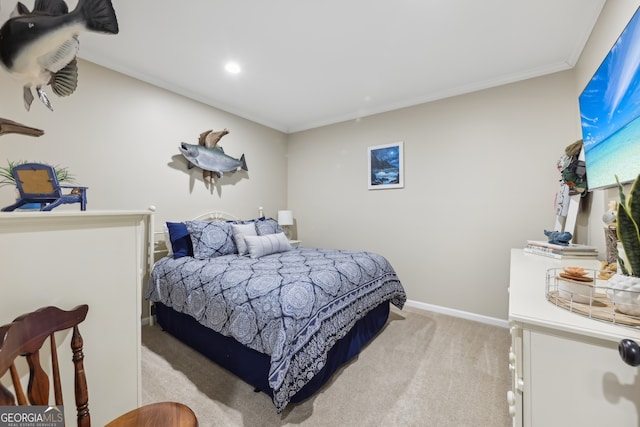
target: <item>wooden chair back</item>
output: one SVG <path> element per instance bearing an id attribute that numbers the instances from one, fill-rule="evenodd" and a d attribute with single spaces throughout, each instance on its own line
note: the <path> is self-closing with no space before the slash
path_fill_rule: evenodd
<path id="1" fill-rule="evenodd" d="M 9 373 L 13 387 L 13 392 L 0 383 L 0 406 L 26 406 L 31 405 L 46 406 L 59 406 L 64 405 L 57 351 L 55 332 L 72 329 L 71 345 L 74 374 L 75 401 L 78 427 L 91 427 L 91 420 L 88 403 L 88 391 L 84 365 L 83 342 L 78 325 L 85 320 L 89 306 L 85 304 L 68 311 L 51 306 L 42 308 L 20 316 L 11 323 L 0 327 L 0 379 Z M 176 402 L 161 402 L 146 405 L 132 410 L 107 423 L 107 427 L 133 427 L 137 426 L 170 427 L 198 427 L 198 421 L 193 411 L 186 405 Z M 15 362 L 21 357 L 25 358 L 29 368 L 29 381 L 25 394 Z M 41 363 L 41 357 L 46 341 L 50 342 L 51 367 L 49 375 Z M 53 405 L 50 401 L 51 383 L 53 383 Z"/>
<path id="2" fill-rule="evenodd" d="M 55 337 L 55 332 L 72 329 L 71 350 L 72 348 L 75 377 L 75 398 L 77 413 L 77 426 L 82 427 L 90 427 L 87 384 L 83 363 L 83 340 L 77 326 L 87 317 L 88 305 L 80 305 L 72 310 L 64 311 L 55 307 L 46 307 L 19 317 L 9 324 L 0 327 L 0 378 L 10 371 L 14 394 L 0 383 L 0 405 L 17 405 L 21 406 L 34 405 L 52 406 L 50 400 L 50 386 L 53 381 L 54 406 L 64 406 Z M 29 367 L 29 379 L 26 395 L 23 389 L 15 362 L 20 357 L 25 357 Z M 43 369 L 40 359 L 41 350 L 48 339 L 50 343 L 51 363 L 51 376 Z"/>

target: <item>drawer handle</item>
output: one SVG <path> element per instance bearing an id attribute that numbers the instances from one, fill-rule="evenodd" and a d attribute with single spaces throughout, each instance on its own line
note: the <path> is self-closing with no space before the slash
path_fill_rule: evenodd
<path id="1" fill-rule="evenodd" d="M 624 339 L 620 341 L 618 348 L 620 356 L 624 362 L 632 366 L 636 366 L 640 365 L 640 346 L 634 341 L 630 339 Z"/>

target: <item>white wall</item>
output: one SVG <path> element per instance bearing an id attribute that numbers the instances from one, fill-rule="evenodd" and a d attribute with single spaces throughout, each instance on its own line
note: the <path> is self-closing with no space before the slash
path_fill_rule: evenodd
<path id="1" fill-rule="evenodd" d="M 45 134 L 37 138 L 14 134 L 0 135 L 0 163 L 10 160 L 32 160 L 67 166 L 76 177 L 77 184 L 88 186 L 88 210 L 146 209 L 150 205 L 157 206 L 156 227 L 168 220 L 182 220 L 210 210 L 224 210 L 246 218 L 258 216 L 258 206 L 264 206 L 266 215 L 273 216 L 286 205 L 287 170 L 286 135 L 282 133 L 84 61 L 79 61 L 79 84 L 75 93 L 65 98 L 59 98 L 47 90 L 55 111 L 50 111 L 35 98 L 29 113 L 23 107 L 21 86 L 4 72 L 0 72 L 0 117 L 45 130 Z M 240 172 L 224 178 L 213 188 L 206 188 L 200 169 L 187 170 L 186 163 L 178 149 L 180 142 L 197 144 L 199 133 L 210 129 L 219 130 L 224 128 L 231 132 L 219 141 L 226 153 L 237 158 L 245 154 L 249 172 Z M 0 207 L 10 204 L 15 196 L 14 188 L 4 187 L 0 189 Z M 79 205 L 68 205 L 56 209 L 79 209 Z"/>
<path id="2" fill-rule="evenodd" d="M 543 231 L 554 226 L 553 200 L 560 179 L 555 165 L 566 146 L 580 138 L 579 120 L 573 72 L 569 71 L 522 82 L 291 135 L 289 142 L 289 181 L 288 204 L 297 219 L 298 236 L 305 245 L 370 250 L 386 256 L 396 268 L 411 300 L 501 319 L 507 319 L 509 262 L 509 248 L 525 246 L 527 239 L 545 239 Z M 367 191 L 367 146 L 404 141 L 405 159 L 405 189 Z M 544 289 L 544 278 L 540 278 L 541 293 Z"/>

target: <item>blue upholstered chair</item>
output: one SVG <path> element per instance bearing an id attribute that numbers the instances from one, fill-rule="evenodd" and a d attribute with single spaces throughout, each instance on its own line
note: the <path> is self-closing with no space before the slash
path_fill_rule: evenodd
<path id="1" fill-rule="evenodd" d="M 62 204 L 79 203 L 82 211 L 86 210 L 86 191 L 87 187 L 69 186 L 60 185 L 54 167 L 45 164 L 35 163 L 24 163 L 13 167 L 12 173 L 19 193 L 19 198 L 15 203 L 2 209 L 2 211 L 12 211 L 27 204 L 33 203 L 40 204 L 40 211 L 49 211 Z M 70 194 L 63 194 L 63 189 L 71 189 Z"/>

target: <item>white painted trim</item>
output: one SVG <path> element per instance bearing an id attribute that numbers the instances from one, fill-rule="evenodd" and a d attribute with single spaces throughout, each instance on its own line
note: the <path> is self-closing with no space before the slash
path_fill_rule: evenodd
<path id="1" fill-rule="evenodd" d="M 433 305 L 411 300 L 407 300 L 406 303 L 407 306 L 433 312 L 466 319 L 469 320 L 504 328 L 508 328 L 509 324 L 507 320 L 499 319 L 463 311 L 440 306 Z"/>

